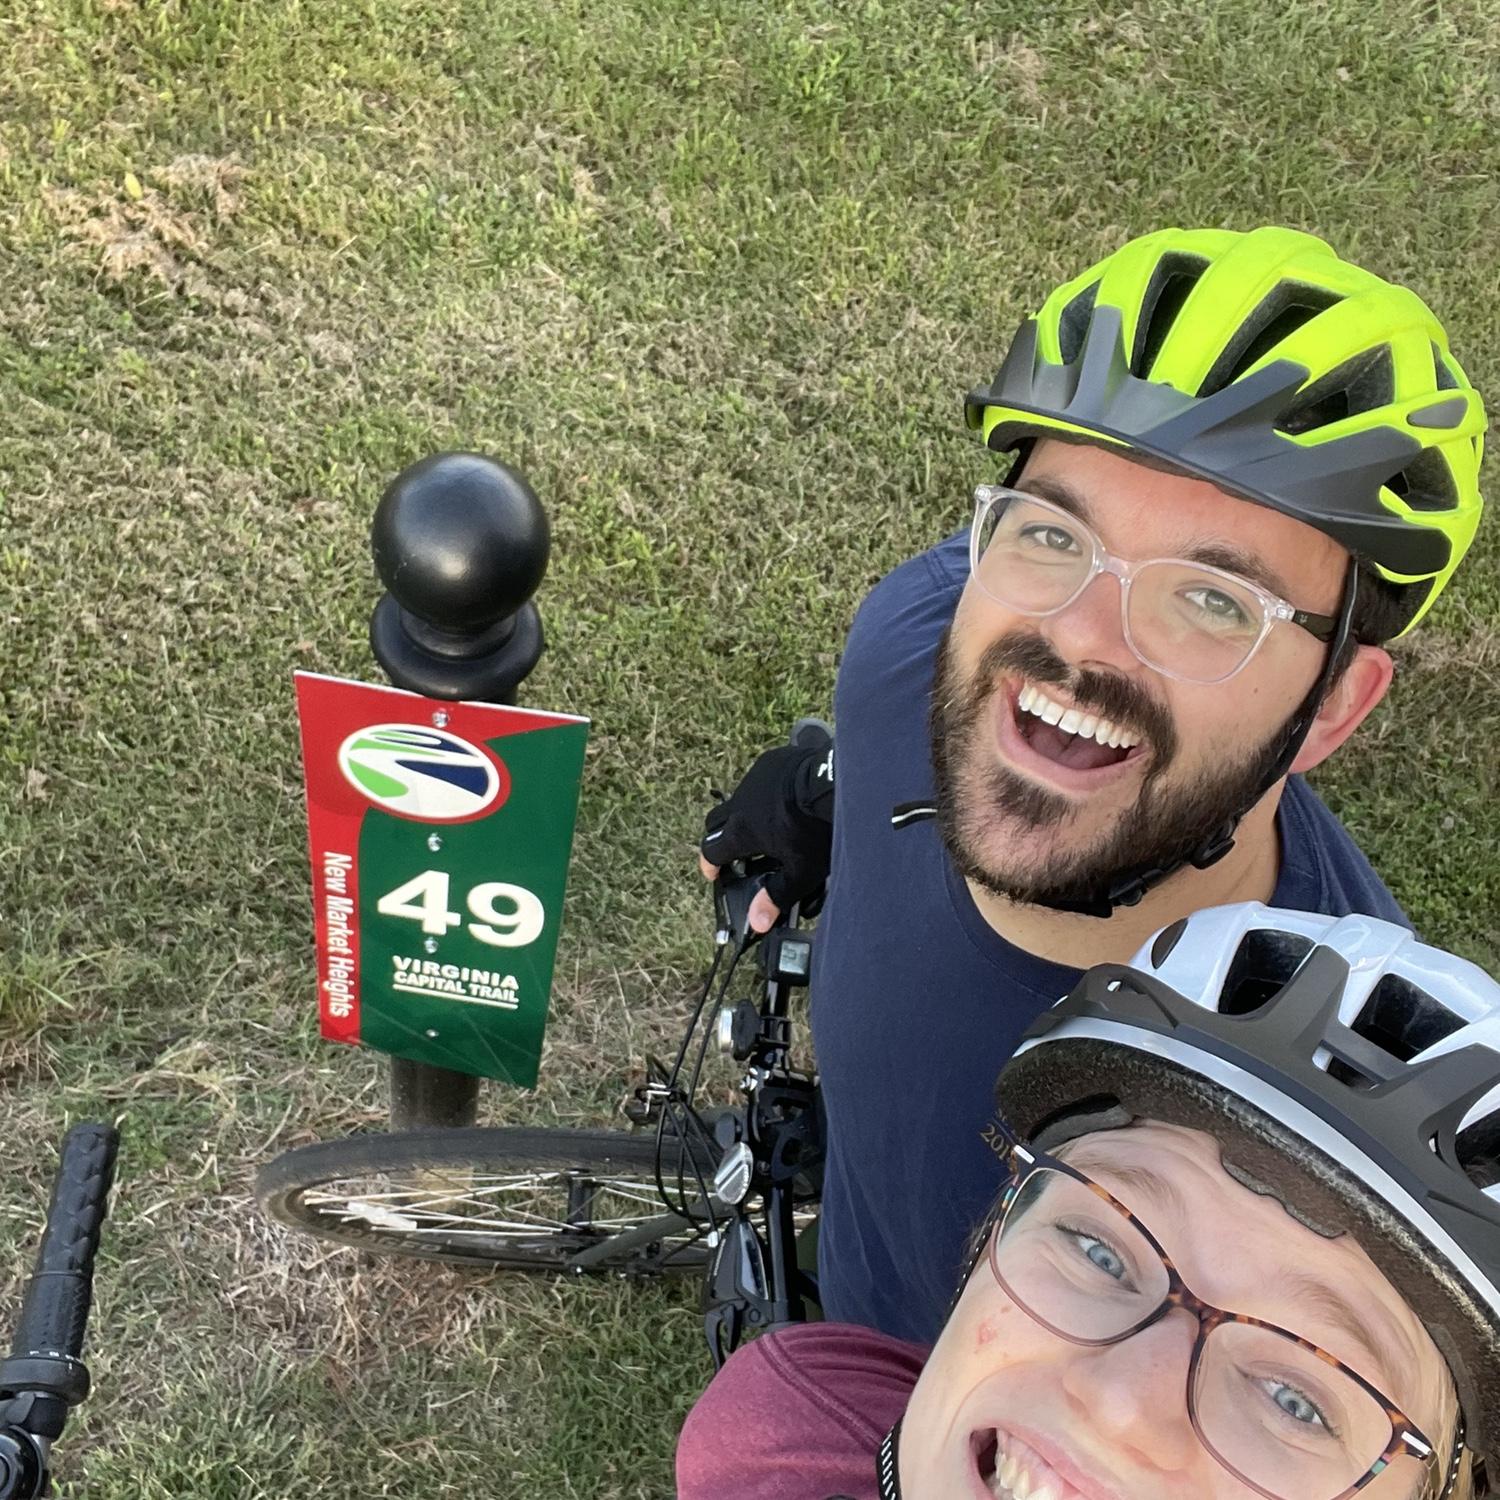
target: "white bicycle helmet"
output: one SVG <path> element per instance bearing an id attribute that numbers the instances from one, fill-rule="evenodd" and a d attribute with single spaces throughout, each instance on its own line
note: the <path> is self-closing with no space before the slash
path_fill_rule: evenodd
<path id="1" fill-rule="evenodd" d="M 1033 1025 L 996 1085 L 1000 1110 L 1018 1136 L 1047 1150 L 1082 1134 L 1147 1117 L 1202 1130 L 1221 1141 L 1225 1169 L 1254 1190 L 1273 1195 L 1319 1233 L 1351 1232 L 1422 1319 L 1453 1371 L 1479 1494 L 1486 1495 L 1484 1471 L 1500 1475 L 1500 987 L 1473 964 L 1421 943 L 1400 926 L 1363 916 L 1336 918 L 1248 904 L 1204 910 L 1157 933 L 1129 965 L 1099 965 Z"/>

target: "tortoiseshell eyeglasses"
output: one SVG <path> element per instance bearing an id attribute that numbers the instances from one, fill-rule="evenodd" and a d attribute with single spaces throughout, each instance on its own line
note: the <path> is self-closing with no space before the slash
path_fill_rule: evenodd
<path id="1" fill-rule="evenodd" d="M 1359 1372 L 1299 1335 L 1262 1320 L 1216 1307 L 1189 1290 L 1163 1247 L 1141 1220 L 1105 1188 L 1065 1161 L 1011 1141 L 1011 1181 L 987 1252 L 998 1285 L 1038 1324 L 1070 1343 L 1097 1348 L 1128 1339 L 1180 1308 L 1197 1318 L 1198 1329 L 1186 1375 L 1189 1418 L 1202 1445 L 1218 1463 L 1265 1500 L 1347 1500 L 1391 1468 L 1408 1470 L 1405 1484 L 1391 1483 L 1390 1496 L 1409 1496 L 1440 1461 L 1428 1436 Z"/>

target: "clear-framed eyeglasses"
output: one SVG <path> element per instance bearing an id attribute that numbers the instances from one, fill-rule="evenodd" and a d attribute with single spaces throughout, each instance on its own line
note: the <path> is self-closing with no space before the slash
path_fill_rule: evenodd
<path id="1" fill-rule="evenodd" d="M 1010 1149 L 1011 1181 L 986 1252 L 995 1281 L 1017 1306 L 1048 1332 L 1072 1344 L 1098 1348 L 1131 1338 L 1180 1308 L 1197 1319 L 1197 1334 L 1186 1373 L 1189 1421 L 1203 1446 L 1219 1464 L 1265 1500 L 1348 1500 L 1389 1469 L 1397 1471 L 1389 1495 L 1413 1495 L 1440 1463 L 1432 1442 L 1395 1404 L 1357 1371 L 1302 1336 L 1259 1319 L 1217 1307 L 1189 1289 L 1159 1241 L 1134 1213 L 1097 1182 L 1062 1160 L 1012 1141 Z"/>
<path id="2" fill-rule="evenodd" d="M 984 484 L 975 488 L 975 512 L 970 541 L 970 571 L 982 591 L 1015 612 L 1039 618 L 1057 614 L 1074 602 L 1100 573 L 1110 573 L 1119 581 L 1123 636 L 1140 661 L 1166 676 L 1203 684 L 1222 682 L 1244 668 L 1276 624 L 1288 621 L 1327 644 L 1337 631 L 1337 618 L 1301 610 L 1249 579 L 1205 564 L 1169 558 L 1128 561 L 1111 554 L 1088 524 L 1053 502 L 1005 486 Z"/>

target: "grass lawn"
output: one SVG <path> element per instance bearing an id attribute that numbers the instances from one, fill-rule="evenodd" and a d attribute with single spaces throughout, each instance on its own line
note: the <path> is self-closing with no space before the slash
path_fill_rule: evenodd
<path id="1" fill-rule="evenodd" d="M 708 949 L 708 908 L 690 858 L 706 797 L 802 712 L 826 707 L 844 631 L 862 591 L 893 564 L 964 522 L 971 485 L 995 469 L 962 428 L 961 401 L 1045 290 L 1133 233 L 1168 223 L 1304 226 L 1430 300 L 1474 381 L 1500 397 L 1499 19 L 1490 0 L 1143 0 L 1129 9 L 1076 0 L 779 0 L 21 0 L 0 12 L 0 1134 L 0 1307 L 32 1246 L 53 1141 L 73 1117 L 120 1116 L 127 1138 L 93 1325 L 97 1394 L 61 1449 L 62 1495 L 100 1500 L 271 1496 L 666 1497 L 675 1428 L 706 1376 L 694 1289 L 532 1284 L 325 1253 L 268 1227 L 247 1198 L 257 1165 L 289 1145 L 378 1123 L 385 1105 L 380 1060 L 315 1040 L 306 857 L 290 672 L 374 675 L 364 630 L 376 592 L 365 532 L 384 481 L 426 451 L 474 446 L 519 464 L 551 509 L 556 547 L 539 599 L 552 642 L 525 700 L 595 718 L 543 1086 L 489 1094 L 495 1120 L 607 1122 L 643 1052 L 675 1037 Z M 1389 704 L 1318 782 L 1428 936 L 1484 963 L 1499 963 L 1500 525 L 1490 524 L 1460 580 L 1407 651 Z"/>

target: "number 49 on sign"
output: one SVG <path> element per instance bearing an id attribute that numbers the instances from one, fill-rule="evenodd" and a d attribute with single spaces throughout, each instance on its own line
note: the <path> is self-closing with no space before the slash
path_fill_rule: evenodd
<path id="1" fill-rule="evenodd" d="M 466 931 L 475 939 L 497 947 L 517 948 L 529 945 L 540 936 L 546 923 L 543 903 L 532 891 L 512 883 L 491 881 L 472 886 L 464 899 L 471 920 Z M 450 909 L 450 873 L 428 869 L 381 896 L 376 904 L 379 914 L 418 922 L 423 933 L 437 938 L 465 921 L 462 914 Z"/>

